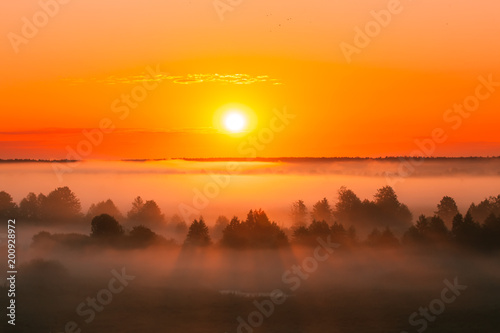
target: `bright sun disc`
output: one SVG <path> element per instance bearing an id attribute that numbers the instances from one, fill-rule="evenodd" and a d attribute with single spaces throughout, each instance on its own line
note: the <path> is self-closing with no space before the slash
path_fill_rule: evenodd
<path id="1" fill-rule="evenodd" d="M 245 116 L 241 113 L 236 111 L 235 111 L 228 113 L 224 118 L 224 127 L 229 131 L 235 133 L 243 131 L 246 128 L 247 124 L 247 120 Z"/>

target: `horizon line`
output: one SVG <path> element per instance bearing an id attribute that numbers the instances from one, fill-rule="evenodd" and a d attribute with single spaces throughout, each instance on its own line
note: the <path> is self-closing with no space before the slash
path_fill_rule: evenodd
<path id="1" fill-rule="evenodd" d="M 412 159 L 435 160 L 444 159 L 448 160 L 481 159 L 499 159 L 500 156 L 426 156 L 407 156 L 402 155 L 398 156 L 385 156 L 373 157 L 351 156 L 339 156 L 309 157 L 305 156 L 301 157 L 286 156 L 272 157 L 175 157 L 153 158 L 137 158 L 115 159 L 83 159 L 79 160 L 59 159 L 48 159 L 22 158 L 0 159 L 0 163 L 72 163 L 90 161 L 98 161 L 109 162 L 113 161 L 132 162 L 163 161 L 173 160 L 196 161 L 275 161 L 320 160 L 324 161 L 331 160 L 391 160 Z"/>

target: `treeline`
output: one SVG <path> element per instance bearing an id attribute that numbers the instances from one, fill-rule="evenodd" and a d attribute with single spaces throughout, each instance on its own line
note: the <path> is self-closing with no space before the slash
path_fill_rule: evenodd
<path id="1" fill-rule="evenodd" d="M 449 160 L 453 161 L 456 160 L 461 161 L 466 160 L 479 161 L 484 160 L 499 159 L 500 156 L 483 157 L 481 156 L 459 157 L 431 156 L 411 156 L 403 155 L 401 156 L 371 157 L 351 157 L 347 156 L 343 157 L 254 157 L 256 158 L 242 157 L 238 158 L 232 157 L 219 157 L 197 158 L 176 158 L 187 161 L 196 161 L 207 162 L 216 161 L 220 162 L 243 161 L 274 162 L 328 162 L 355 161 L 365 161 L 369 160 L 374 161 L 394 161 L 399 162 L 403 159 L 434 160 Z M 153 159 L 153 161 L 164 160 L 166 159 Z M 134 161 L 148 161 L 146 160 L 131 160 Z"/>
<path id="2" fill-rule="evenodd" d="M 135 226 L 126 231 L 120 223 L 113 217 L 107 214 L 102 214 L 93 218 L 91 222 L 91 230 L 90 235 L 85 235 L 76 233 L 64 234 L 52 234 L 46 231 L 40 232 L 33 237 L 32 247 L 42 249 L 51 249 L 68 250 L 66 249 L 80 250 L 92 247 L 109 247 L 117 249 L 132 249 L 145 248 L 155 246 L 171 247 L 176 245 L 175 241 L 164 237 L 156 233 L 149 228 L 142 225 Z"/>
<path id="3" fill-rule="evenodd" d="M 220 216 L 211 231 L 202 218 L 193 220 L 183 242 L 183 247 L 204 247 L 214 245 L 213 237 L 221 236 L 217 244 L 226 247 L 243 249 L 248 248 L 275 248 L 289 245 L 288 237 L 283 230 L 275 222 L 271 222 L 263 210 L 250 210 L 245 221 L 240 221 L 236 216 L 229 222 L 226 217 Z M 112 216 L 108 214 L 101 214 L 93 218 L 90 224 L 91 228 L 90 236 L 75 233 L 67 234 L 53 234 L 43 231 L 34 236 L 32 246 L 36 248 L 60 248 L 80 249 L 94 246 L 127 249 L 145 248 L 151 246 L 171 246 L 176 245 L 175 241 L 159 235 L 149 228 L 143 225 L 134 226 L 130 231 L 126 231 L 124 227 Z"/>
<path id="4" fill-rule="evenodd" d="M 268 218 L 263 210 L 251 210 L 244 221 L 234 217 L 230 222 L 223 216 L 219 217 L 215 226 L 210 230 L 201 216 L 192 222 L 183 243 L 183 247 L 206 247 L 215 245 L 228 248 L 240 249 L 275 248 L 287 246 L 291 243 L 306 246 L 317 246 L 318 238 L 339 244 L 341 250 L 365 247 L 380 248 L 416 247 L 427 249 L 435 249 L 443 246 L 486 251 L 500 250 L 500 218 L 491 213 L 482 224 L 475 222 L 470 211 L 464 217 L 459 213 L 453 218 L 451 230 L 447 228 L 443 219 L 437 215 L 430 217 L 422 216 L 404 234 L 400 241 L 388 226 L 381 230 L 376 228 L 363 240 L 358 239 L 356 229 L 353 225 L 346 229 L 342 223 L 334 222 L 331 226 L 325 221 L 313 220 L 310 224 L 293 228 L 291 241 L 287 235 L 287 230 L 282 228 Z M 176 242 L 172 239 L 168 240 L 141 224 L 126 232 L 122 225 L 113 217 L 107 214 L 102 214 L 92 218 L 90 235 L 72 234 L 51 234 L 45 231 L 39 233 L 33 237 L 33 246 L 47 248 L 61 247 L 77 249 L 92 246 L 102 246 L 123 249 L 133 249 L 154 246 L 175 246 Z M 220 240 L 213 242 L 215 229 L 221 231 Z"/>
<path id="5" fill-rule="evenodd" d="M 70 163 L 77 162 L 77 160 L 60 159 L 56 160 L 40 159 L 0 159 L 0 163 Z"/>
<path id="6" fill-rule="evenodd" d="M 456 202 L 452 197 L 444 196 L 437 205 L 433 216 L 420 215 L 415 223 L 411 225 L 412 215 L 407 206 L 399 202 L 397 195 L 391 187 L 387 186 L 377 190 L 373 200 L 361 200 L 353 191 L 343 187 L 339 189 L 336 204 L 331 206 L 326 198 L 319 201 L 309 210 L 301 199 L 291 205 L 293 240 L 303 244 L 313 244 L 318 237 L 325 237 L 329 236 L 338 243 L 346 247 L 361 246 L 395 247 L 400 246 L 414 246 L 428 248 L 436 246 L 450 246 L 487 251 L 500 250 L 500 195 L 483 200 L 479 204 L 471 203 L 464 217 L 459 211 Z M 367 228 L 371 231 L 364 240 L 358 240 L 356 228 Z M 402 231 L 402 237 L 398 238 L 392 230 Z M 350 226 L 347 230 L 344 225 Z"/>
<path id="7" fill-rule="evenodd" d="M 345 225 L 353 225 L 360 228 L 387 227 L 385 226 L 401 229 L 407 228 L 412 223 L 412 214 L 406 205 L 400 202 L 393 188 L 388 185 L 377 190 L 373 200 L 362 200 L 351 190 L 345 187 L 341 187 L 338 192 L 337 202 L 332 207 L 326 198 L 324 198 L 313 205 L 310 211 L 301 199 L 293 203 L 291 209 L 291 217 L 294 228 L 303 227 L 312 221 L 323 221 L 332 226 L 336 221 Z"/>
<path id="8" fill-rule="evenodd" d="M 332 206 L 326 197 L 308 208 L 301 199 L 291 205 L 290 217 L 293 225 L 289 228 L 270 220 L 263 210 L 251 210 L 243 221 L 234 216 L 231 220 L 221 215 L 212 227 L 208 227 L 203 218 L 196 219 L 188 226 L 177 214 L 167 220 L 155 201 L 136 197 L 125 217 L 111 199 L 92 204 L 86 213 L 82 212 L 80 201 L 68 187 L 60 187 L 46 195 L 30 193 L 17 205 L 8 193 L 0 191 L 0 218 L 15 218 L 43 226 L 77 221 L 91 224 L 91 235 L 41 233 L 36 236 L 35 243 L 72 244 L 88 245 L 105 243 L 120 247 L 145 247 L 154 244 L 172 245 L 175 241 L 166 239 L 155 232 L 159 230 L 174 235 L 186 246 L 204 246 L 217 245 L 234 248 L 274 248 L 291 244 L 313 245 L 318 237 L 328 237 L 347 248 L 362 246 L 384 247 L 415 246 L 431 247 L 435 245 L 450 245 L 481 250 L 500 250 L 500 196 L 487 198 L 478 204 L 472 203 L 464 216 L 460 213 L 454 199 L 446 195 L 437 205 L 434 216 L 421 215 L 412 225 L 412 215 L 407 206 L 400 202 L 395 192 L 389 185 L 378 189 L 371 200 L 361 200 L 352 190 L 342 187 L 338 190 L 336 203 Z M 369 230 L 366 237 L 359 239 L 358 230 Z"/>
<path id="9" fill-rule="evenodd" d="M 135 198 L 131 204 L 131 209 L 124 216 L 120 211 L 113 201 L 110 199 L 92 204 L 85 214 L 82 210 L 81 203 L 76 194 L 67 187 L 59 187 L 47 194 L 39 193 L 38 195 L 34 193 L 30 193 L 17 204 L 13 200 L 12 196 L 4 191 L 0 191 L 0 218 L 15 218 L 28 224 L 42 226 L 51 226 L 88 223 L 93 217 L 103 214 L 107 214 L 112 216 L 119 221 L 127 225 L 143 224 L 153 228 L 159 228 L 181 236 L 185 236 L 189 225 L 178 215 L 174 215 L 167 220 L 157 203 L 153 200 L 144 200 L 139 196 Z"/>

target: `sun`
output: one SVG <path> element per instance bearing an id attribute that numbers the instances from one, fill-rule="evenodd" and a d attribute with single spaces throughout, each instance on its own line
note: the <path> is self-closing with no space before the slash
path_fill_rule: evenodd
<path id="1" fill-rule="evenodd" d="M 243 112 L 236 110 L 228 112 L 225 116 L 224 114 L 223 122 L 225 129 L 233 133 L 239 133 L 243 131 L 247 128 L 248 120 L 246 116 L 245 116 Z"/>
<path id="2" fill-rule="evenodd" d="M 256 129 L 258 122 L 257 115 L 252 108 L 247 105 L 240 103 L 228 103 L 217 108 L 213 115 L 213 126 L 219 133 L 228 135 L 231 137 L 242 137 L 247 135 Z"/>

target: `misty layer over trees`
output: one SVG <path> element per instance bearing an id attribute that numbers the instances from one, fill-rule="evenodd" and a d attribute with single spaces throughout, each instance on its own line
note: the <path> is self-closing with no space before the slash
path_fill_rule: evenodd
<path id="1" fill-rule="evenodd" d="M 471 203 L 468 211 L 460 212 L 453 197 L 445 196 L 436 204 L 434 215 L 413 217 L 405 203 L 400 202 L 393 188 L 386 186 L 376 191 L 372 200 L 362 200 L 351 190 L 341 186 L 334 201 L 322 198 L 309 207 L 301 199 L 289 204 L 289 221 L 272 221 L 263 209 L 250 209 L 245 217 L 221 215 L 210 224 L 202 216 L 186 222 L 178 215 L 167 216 L 153 199 L 134 198 L 128 212 L 121 212 L 111 199 L 92 204 L 84 213 L 77 195 L 67 187 L 58 188 L 46 195 L 30 193 L 17 204 L 7 192 L 0 192 L 0 216 L 4 219 L 16 218 L 19 236 L 26 230 L 36 230 L 28 245 L 19 244 L 18 332 L 64 332 L 68 322 L 75 322 L 82 331 L 109 332 L 111 322 L 115 331 L 160 331 L 167 327 L 174 331 L 227 332 L 374 332 L 414 332 L 426 329 L 430 332 L 471 332 L 471 322 L 481 332 L 494 332 L 498 324 L 498 298 L 500 294 L 500 196 L 487 198 L 478 203 Z M 429 321 L 419 310 L 441 296 L 445 280 L 467 286 L 443 312 Z M 127 273 L 131 278 L 124 290 L 99 304 L 99 294 L 114 276 L 112 270 Z M 270 296 L 277 289 L 286 297 L 284 303 L 271 303 Z M 259 310 L 263 321 L 257 326 L 251 314 Z M 89 300 L 96 299 L 100 310 L 93 309 Z M 3 285 L 0 291 L 4 298 L 8 288 Z"/>
<path id="2" fill-rule="evenodd" d="M 487 198 L 479 203 L 472 203 L 464 216 L 460 213 L 454 199 L 445 195 L 437 205 L 434 216 L 420 215 L 414 222 L 411 212 L 405 204 L 401 203 L 392 187 L 386 186 L 378 189 L 372 200 L 361 200 L 352 190 L 342 187 L 338 190 L 336 203 L 331 205 L 327 198 L 320 199 L 311 207 L 307 207 L 301 199 L 291 204 L 289 221 L 271 221 L 263 209 L 250 210 L 245 219 L 241 220 L 235 216 L 230 219 L 222 215 L 209 227 L 203 218 L 196 219 L 189 224 L 176 214 L 167 219 L 156 202 L 136 197 L 131 204 L 130 210 L 126 214 L 122 214 L 111 199 L 92 204 L 86 213 L 82 212 L 80 200 L 68 187 L 60 187 L 46 195 L 30 193 L 17 204 L 6 191 L 0 192 L 0 216 L 5 219 L 14 217 L 23 224 L 41 228 L 54 226 L 91 228 L 90 234 L 53 234 L 43 231 L 33 237 L 33 245 L 38 246 L 49 241 L 55 245 L 74 246 L 94 245 L 111 246 L 122 248 L 142 248 L 152 245 L 175 246 L 219 246 L 233 248 L 276 248 L 295 243 L 303 245 L 314 245 L 317 237 L 330 237 L 343 246 L 429 246 L 433 244 L 447 244 L 477 250 L 496 250 L 500 245 L 500 196 Z"/>

